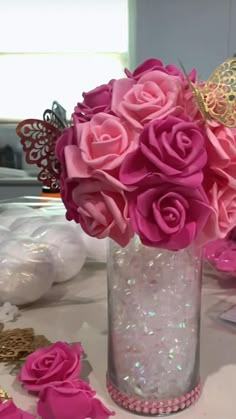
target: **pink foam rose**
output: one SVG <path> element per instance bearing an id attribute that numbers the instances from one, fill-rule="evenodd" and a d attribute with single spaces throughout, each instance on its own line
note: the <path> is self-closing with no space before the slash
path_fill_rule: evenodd
<path id="1" fill-rule="evenodd" d="M 217 269 L 226 273 L 235 273 L 236 271 L 236 246 L 232 246 L 232 247 L 229 246 L 228 248 L 221 253 L 216 261 L 216 267 Z"/>
<path id="2" fill-rule="evenodd" d="M 76 124 L 77 138 L 77 142 L 83 162 L 87 165 L 88 169 L 113 170 L 120 166 L 125 156 L 137 146 L 138 140 L 138 134 L 125 122 L 114 116 L 101 113 L 94 116 L 90 122 L 83 124 Z"/>
<path id="3" fill-rule="evenodd" d="M 74 110 L 74 113 L 77 117 L 80 122 L 84 122 L 88 121 L 96 114 L 102 112 L 108 113 L 111 112 L 111 107 L 110 109 L 112 95 L 112 91 L 114 80 L 112 80 L 107 84 L 103 84 L 88 92 L 83 92 L 83 99 L 84 99 L 82 103 L 78 103 Z"/>
<path id="4" fill-rule="evenodd" d="M 56 150 L 56 154 L 62 166 L 62 170 L 65 174 L 65 178 L 73 179 L 88 178 L 92 176 L 99 178 L 106 178 L 109 183 L 116 189 L 122 189 L 123 185 L 119 181 L 119 168 L 123 160 L 128 153 L 136 148 L 138 143 L 138 134 L 125 122 L 114 116 L 101 113 L 96 115 L 88 122 L 81 124 L 74 117 L 75 127 L 65 130 L 57 143 Z"/>
<path id="5" fill-rule="evenodd" d="M 38 405 L 38 413 L 42 419 L 108 419 L 109 417 L 114 415 L 114 412 L 110 411 L 101 401 L 94 397 L 96 393 L 92 389 L 88 384 L 80 380 L 72 382 L 67 381 L 60 383 L 55 383 L 45 388 L 40 394 L 40 399 Z"/>
<path id="6" fill-rule="evenodd" d="M 77 207 L 77 211 L 79 215 L 79 222 L 85 232 L 93 237 L 100 238 L 110 237 L 122 246 L 126 246 L 134 234 L 130 224 L 127 200 L 123 191 L 118 191 L 111 189 L 109 184 L 96 179 L 89 179 L 87 180 L 81 180 L 72 192 L 72 197 L 73 201 Z M 66 205 L 68 211 L 70 207 Z"/>
<path id="7" fill-rule="evenodd" d="M 208 122 L 206 129 L 207 139 L 208 161 L 208 165 L 213 172 L 218 176 L 226 179 L 229 184 L 232 188 L 236 189 L 236 130 L 228 128 L 220 124 L 215 121 L 210 121 L 212 122 Z"/>
<path id="8" fill-rule="evenodd" d="M 73 380 L 77 379 L 79 376 L 81 368 L 81 359 L 83 351 L 81 345 L 78 343 L 72 345 L 62 342 L 58 342 L 48 347 L 39 349 L 38 349 L 27 357 L 26 361 L 21 370 L 18 379 L 28 391 L 37 392 L 37 393 L 49 384 L 56 381 Z"/>
<path id="9" fill-rule="evenodd" d="M 217 269 L 226 273 L 236 273 L 236 243 L 231 240 L 223 239 L 219 239 L 214 241 L 207 244 L 204 250 L 204 255 L 207 260 L 214 265 Z"/>
<path id="10" fill-rule="evenodd" d="M 26 412 L 18 408 L 17 407 L 12 400 L 8 400 L 1 403 L 1 400 L 0 403 L 0 419 L 36 419 L 36 416 Z"/>
<path id="11" fill-rule="evenodd" d="M 77 205 L 74 203 L 72 195 L 73 195 L 73 191 L 78 184 L 78 180 L 69 180 L 62 174 L 60 181 L 60 192 L 61 198 L 66 209 L 66 218 L 69 222 L 70 221 L 74 220 L 77 224 L 78 223 L 80 222 L 80 218 L 79 214 L 77 210 Z"/>
<path id="12" fill-rule="evenodd" d="M 206 259 L 211 263 L 215 264 L 218 258 L 223 251 L 227 249 L 228 245 L 226 240 L 224 239 L 216 239 L 218 240 L 213 240 L 205 245 L 203 254 Z"/>
<path id="13" fill-rule="evenodd" d="M 193 242 L 205 225 L 209 216 L 210 210 L 208 200 L 202 187 L 198 188 L 189 188 L 166 183 L 163 183 L 154 187 L 138 190 L 130 197 L 130 215 L 134 231 L 139 235 L 141 240 L 144 245 L 176 251 L 185 248 Z"/>
<path id="14" fill-rule="evenodd" d="M 158 119 L 146 124 L 140 136 L 140 140 L 138 148 L 127 155 L 120 169 L 120 180 L 127 185 L 152 185 L 161 180 L 167 181 L 192 187 L 200 186 L 203 180 L 203 174 L 202 170 L 207 162 L 207 154 L 205 148 L 205 139 L 202 132 L 196 124 L 185 119 L 169 115 L 163 119 Z"/>
<path id="15" fill-rule="evenodd" d="M 62 166 L 62 171 L 65 170 L 65 162 L 64 151 L 66 146 L 75 145 L 76 145 L 76 133 L 75 128 L 76 127 L 72 126 L 63 130 L 62 134 L 57 141 L 55 149 L 55 153 L 57 158 L 63 167 Z"/>
<path id="16" fill-rule="evenodd" d="M 134 79 L 124 79 L 116 80 L 113 87 L 112 108 L 113 112 L 127 120 L 136 130 L 142 130 L 143 126 L 151 120 L 158 118 L 163 118 L 170 114 L 177 114 L 183 111 L 183 103 L 184 85 L 180 78 L 175 76 L 171 76 L 161 71 L 156 70 L 154 71 L 148 72 L 141 76 L 137 83 Z"/>
<path id="17" fill-rule="evenodd" d="M 172 64 L 170 64 L 166 66 L 164 66 L 163 62 L 158 59 L 154 58 L 151 58 L 146 60 L 142 63 L 132 72 L 131 72 L 127 69 L 125 69 L 125 73 L 129 79 L 130 78 L 131 78 L 135 80 L 139 80 L 141 76 L 142 76 L 148 72 L 152 71 L 157 70 L 161 71 L 167 74 L 175 76 L 179 76 L 182 80 L 186 80 L 186 78 L 182 71 L 176 66 Z M 188 76 L 191 81 L 194 82 L 196 81 L 196 69 L 193 69 Z"/>
<path id="18" fill-rule="evenodd" d="M 204 234 L 208 240 L 213 240 L 217 238 L 225 238 L 232 229 L 236 224 L 236 191 L 223 183 L 215 181 L 210 189 L 207 193 L 208 198 L 211 206 L 213 210 L 204 229 Z"/>

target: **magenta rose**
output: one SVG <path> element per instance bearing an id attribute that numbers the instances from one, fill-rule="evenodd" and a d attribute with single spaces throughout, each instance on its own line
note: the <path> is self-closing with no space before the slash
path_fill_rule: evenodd
<path id="1" fill-rule="evenodd" d="M 182 80 L 186 80 L 186 77 L 180 69 L 176 66 L 172 64 L 170 64 L 166 66 L 164 66 L 163 62 L 158 59 L 154 58 L 151 58 L 146 60 L 137 67 L 133 72 L 133 73 L 128 70 L 129 69 L 125 69 L 125 73 L 129 79 L 130 78 L 131 78 L 135 80 L 139 80 L 141 76 L 142 76 L 146 73 L 152 71 L 157 70 L 165 72 L 167 74 L 174 76 L 179 76 Z M 196 71 L 197 70 L 193 69 L 188 76 L 191 81 L 194 82 L 196 81 Z"/>
<path id="2" fill-rule="evenodd" d="M 203 180 L 203 174 L 202 170 L 206 164 L 207 160 L 207 154 L 205 148 L 205 139 L 197 124 L 184 119 L 172 116 L 168 116 L 164 119 L 154 120 L 145 126 L 140 136 L 140 140 L 138 148 L 127 155 L 120 169 L 120 180 L 127 185 L 137 185 L 141 186 L 148 185 L 152 185 L 160 181 L 181 184 L 190 187 L 200 186 Z"/>
<path id="3" fill-rule="evenodd" d="M 84 122 L 88 121 L 96 114 L 101 112 L 110 113 L 111 111 L 111 107 L 112 91 L 114 80 L 112 80 L 107 84 L 103 84 L 88 92 L 83 92 L 83 99 L 84 99 L 82 103 L 78 103 L 74 110 L 74 113 L 77 117 L 80 122 Z"/>
<path id="4" fill-rule="evenodd" d="M 134 79 L 124 79 L 116 80 L 113 87 L 112 108 L 113 112 L 126 120 L 137 130 L 142 130 L 144 125 L 153 119 L 162 118 L 170 114 L 178 114 L 183 112 L 184 108 L 183 98 L 184 92 L 184 85 L 180 78 L 175 76 L 171 76 L 161 71 L 156 70 L 148 72 L 141 76 L 137 83 Z"/>
<path id="5" fill-rule="evenodd" d="M 191 244 L 202 230 L 208 219 L 210 212 L 209 204 L 203 188 L 187 188 L 184 186 L 178 186 L 166 183 L 163 183 L 154 187 L 148 188 L 142 191 L 138 190 L 130 199 L 129 206 L 130 216 L 134 231 L 139 235 L 141 240 L 144 245 L 176 251 L 184 248 Z"/>
<path id="6" fill-rule="evenodd" d="M 18 408 L 17 407 L 12 400 L 7 400 L 9 401 L 0 402 L 0 419 L 36 419 L 36 416 L 26 412 Z"/>
<path id="7" fill-rule="evenodd" d="M 72 192 L 73 203 L 77 206 L 78 219 L 77 219 L 85 232 L 92 237 L 101 238 L 110 237 L 122 246 L 126 246 L 134 234 L 130 224 L 128 205 L 124 192 L 110 189 L 110 185 L 100 180 L 95 179 L 91 179 L 85 180 L 81 180 Z M 70 202 L 65 203 L 69 217 L 73 218 L 73 213 L 70 213 Z"/>
<path id="8" fill-rule="evenodd" d="M 104 406 L 100 400 L 94 397 L 96 393 L 91 388 L 88 384 L 79 380 L 73 382 L 67 381 L 60 383 L 55 383 L 45 388 L 40 394 L 40 399 L 38 405 L 38 413 L 42 419 L 108 419 L 109 417 L 114 415 L 114 413 Z"/>
<path id="9" fill-rule="evenodd" d="M 236 273 L 236 243 L 230 240 L 222 239 L 218 239 L 207 244 L 204 250 L 204 257 L 211 263 L 215 265 L 218 270 L 228 273 Z"/>
<path id="10" fill-rule="evenodd" d="M 81 359 L 83 351 L 82 346 L 78 343 L 72 345 L 62 342 L 58 342 L 48 347 L 39 349 L 38 349 L 27 357 L 26 361 L 19 374 L 18 379 L 27 390 L 37 393 L 49 384 L 56 381 L 72 380 L 76 380 L 79 376 L 81 368 Z"/>
<path id="11" fill-rule="evenodd" d="M 62 166 L 62 172 L 64 168 L 65 170 L 65 164 L 64 151 L 66 146 L 75 145 L 76 143 L 76 133 L 75 128 L 76 127 L 72 126 L 71 127 L 64 129 L 61 136 L 58 138 L 55 149 L 55 153 L 57 158 L 61 164 Z"/>

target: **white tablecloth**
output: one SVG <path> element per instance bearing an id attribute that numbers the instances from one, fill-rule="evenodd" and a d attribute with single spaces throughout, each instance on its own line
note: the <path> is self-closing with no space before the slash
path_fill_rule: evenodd
<path id="1" fill-rule="evenodd" d="M 85 267 L 77 279 L 65 284 L 56 285 L 44 300 L 23 310 L 21 315 L 16 322 L 7 324 L 6 328 L 25 327 L 33 327 L 37 334 L 43 334 L 53 341 L 82 342 L 89 363 L 85 364 L 85 376 L 90 369 L 89 381 L 98 393 L 99 397 L 111 408 L 115 410 L 117 419 L 125 419 L 138 417 L 117 408 L 110 399 L 106 391 L 105 380 L 107 357 L 107 329 L 106 322 L 107 318 L 106 303 L 106 271 L 104 265 L 91 264 Z M 236 384 L 236 326 L 220 320 L 219 315 L 236 302 L 236 280 L 218 281 L 217 276 L 210 267 L 206 267 L 203 281 L 201 351 L 201 372 L 203 389 L 201 399 L 193 406 L 175 416 L 179 419 L 236 419 L 236 412 L 234 403 Z M 36 412 L 37 399 L 25 392 L 14 376 L 10 375 L 8 367 L 0 365 L 0 384 L 14 399 L 17 405 L 32 413 Z"/>

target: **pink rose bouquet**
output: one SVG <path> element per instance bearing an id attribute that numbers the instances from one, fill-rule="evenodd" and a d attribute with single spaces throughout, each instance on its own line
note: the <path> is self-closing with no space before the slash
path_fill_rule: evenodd
<path id="1" fill-rule="evenodd" d="M 61 183 L 61 195 L 67 211 L 67 218 L 80 224 L 86 233 L 97 238 L 110 237 L 122 246 L 126 246 L 134 234 L 138 234 L 143 244 L 176 251 L 185 248 L 195 241 L 202 243 L 218 238 L 223 239 L 236 224 L 236 130 L 225 126 L 217 121 L 209 118 L 205 119 L 201 113 L 189 83 L 197 83 L 196 70 L 192 70 L 188 80 L 181 70 L 173 65 L 164 66 L 160 60 L 153 58 L 144 62 L 132 72 L 126 69 L 124 78 L 113 80 L 88 92 L 83 94 L 83 102 L 77 104 L 73 116 L 73 124 L 63 132 L 57 143 L 56 154 L 62 168 Z"/>

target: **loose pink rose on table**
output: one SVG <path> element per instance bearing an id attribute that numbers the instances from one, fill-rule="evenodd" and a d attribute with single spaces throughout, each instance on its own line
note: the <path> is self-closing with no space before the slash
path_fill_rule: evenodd
<path id="1" fill-rule="evenodd" d="M 151 58 L 146 60 L 142 63 L 132 72 L 131 72 L 127 69 L 125 69 L 125 74 L 126 74 L 128 78 L 133 78 L 131 79 L 139 80 L 141 76 L 142 76 L 148 72 L 156 70 L 158 70 L 170 75 L 177 76 L 179 76 L 182 80 L 186 80 L 186 76 L 183 73 L 179 68 L 172 64 L 170 64 L 166 66 L 164 66 L 163 62 L 158 59 L 154 58 Z M 188 76 L 191 81 L 194 82 L 196 81 L 196 71 L 197 70 L 193 69 Z"/>
<path id="2" fill-rule="evenodd" d="M 207 244 L 204 250 L 204 257 L 211 263 L 219 270 L 226 273 L 234 274 L 236 271 L 236 244 L 234 241 L 227 239 L 219 239 L 211 242 Z"/>
<path id="3" fill-rule="evenodd" d="M 96 179 L 90 179 L 86 180 L 81 180 L 73 190 L 72 195 L 73 202 L 77 207 L 77 211 L 79 215 L 79 222 L 84 231 L 92 237 L 102 238 L 109 237 L 118 242 L 122 246 L 127 245 L 129 241 L 134 234 L 130 224 L 130 220 L 128 210 L 128 204 L 124 192 L 110 189 L 110 185 L 105 182 L 100 181 Z M 66 207 L 68 211 L 68 216 L 70 213 L 70 201 L 68 204 L 65 202 Z"/>
<path id="4" fill-rule="evenodd" d="M 167 75 L 162 71 L 155 70 L 148 72 L 141 76 L 137 83 L 134 79 L 125 79 L 116 80 L 113 87 L 112 106 L 113 112 L 128 121 L 135 129 L 139 131 L 143 129 L 143 125 L 154 119 L 163 118 L 170 114 L 178 114 L 183 112 L 184 106 L 183 99 L 184 89 L 184 85 L 182 81 L 179 77 Z"/>
<path id="5" fill-rule="evenodd" d="M 152 185 L 161 181 L 167 181 L 192 187 L 200 186 L 203 180 L 203 174 L 202 170 L 206 164 L 207 160 L 207 154 L 205 148 L 205 139 L 203 134 L 198 125 L 185 119 L 173 116 L 167 116 L 165 119 L 155 120 L 145 126 L 140 136 L 139 148 L 127 155 L 120 169 L 120 180 L 127 185 L 136 185 L 143 186 Z"/>
<path id="6" fill-rule="evenodd" d="M 40 399 L 38 405 L 38 414 L 44 419 L 107 419 L 115 413 L 105 407 L 102 402 L 94 397 L 96 393 L 91 388 L 88 384 L 79 380 L 73 382 L 67 381 L 60 383 L 55 383 L 45 388 L 40 394 Z"/>
<path id="7" fill-rule="evenodd" d="M 7 400 L 9 401 L 2 402 L 2 404 L 0 400 L 0 419 L 36 419 L 36 416 L 33 415 L 22 410 L 18 408 L 17 407 L 12 400 Z"/>
<path id="8" fill-rule="evenodd" d="M 212 212 L 205 227 L 203 232 L 208 239 L 225 238 L 232 229 L 232 227 L 236 225 L 236 193 L 235 189 L 231 188 L 223 183 L 219 180 L 214 182 L 211 188 L 207 193 L 208 199 L 213 211 Z"/>
<path id="9" fill-rule="evenodd" d="M 211 121 L 206 125 L 207 142 L 206 144 L 208 152 L 208 165 L 211 169 L 216 175 L 226 179 L 226 180 L 232 188 L 236 189 L 236 130 L 225 127 L 215 121 Z"/>
<path id="10" fill-rule="evenodd" d="M 79 343 L 71 345 L 63 342 L 58 342 L 50 346 L 37 350 L 28 356 L 24 365 L 18 377 L 25 389 L 34 392 L 38 392 L 51 383 L 57 381 L 63 381 L 68 379 L 72 380 L 76 380 L 79 376 L 81 369 L 81 359 L 83 351 L 82 347 Z"/>
<path id="11" fill-rule="evenodd" d="M 112 80 L 107 84 L 103 84 L 88 92 L 84 92 L 82 96 L 83 96 L 83 103 L 78 103 L 74 110 L 74 113 L 77 117 L 80 122 L 85 122 L 91 119 L 93 115 L 98 114 L 96 113 L 103 112 L 110 113 L 111 111 L 110 104 L 111 106 L 112 91 L 114 80 Z"/>
<path id="12" fill-rule="evenodd" d="M 130 200 L 130 215 L 134 231 L 138 234 L 143 244 L 149 246 L 162 248 L 175 251 L 185 248 L 193 242 L 206 223 L 210 213 L 209 203 L 202 187 L 196 188 L 186 188 L 188 187 L 164 183 L 145 190 L 136 190 Z"/>

